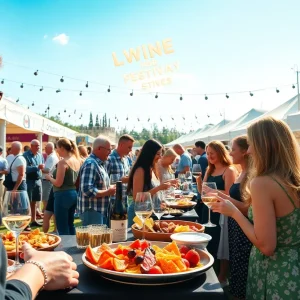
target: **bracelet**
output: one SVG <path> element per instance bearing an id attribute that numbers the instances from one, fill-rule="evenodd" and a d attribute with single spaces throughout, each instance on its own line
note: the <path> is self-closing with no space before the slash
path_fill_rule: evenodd
<path id="1" fill-rule="evenodd" d="M 44 283 L 40 290 L 40 291 L 43 290 L 46 285 L 47 285 L 48 281 L 48 277 L 45 269 L 42 264 L 36 261 L 30 260 L 25 262 L 27 265 L 28 263 L 36 265 L 41 271 L 43 275 L 44 279 Z"/>

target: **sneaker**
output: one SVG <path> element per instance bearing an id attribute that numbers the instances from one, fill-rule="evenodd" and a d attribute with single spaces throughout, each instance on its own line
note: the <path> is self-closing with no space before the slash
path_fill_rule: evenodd
<path id="1" fill-rule="evenodd" d="M 39 223 L 35 221 L 31 222 L 30 226 L 41 227 L 42 227 L 42 224 Z"/>

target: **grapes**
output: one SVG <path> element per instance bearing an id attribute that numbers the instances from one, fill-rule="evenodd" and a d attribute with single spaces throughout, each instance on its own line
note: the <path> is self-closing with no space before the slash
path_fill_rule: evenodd
<path id="1" fill-rule="evenodd" d="M 142 263 L 144 259 L 144 257 L 142 256 L 136 256 L 135 259 L 135 264 L 138 265 Z"/>
<path id="2" fill-rule="evenodd" d="M 127 253 L 128 258 L 133 259 L 136 255 L 136 251 L 135 250 L 132 250 L 128 251 L 128 255 Z"/>

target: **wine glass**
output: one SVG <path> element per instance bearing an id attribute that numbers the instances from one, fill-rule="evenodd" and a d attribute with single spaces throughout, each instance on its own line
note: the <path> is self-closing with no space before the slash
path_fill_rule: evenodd
<path id="1" fill-rule="evenodd" d="M 211 221 L 211 212 L 210 208 L 213 202 L 217 202 L 218 191 L 217 190 L 216 183 L 214 182 L 203 182 L 202 186 L 202 190 L 201 194 L 202 202 L 208 207 L 209 213 L 208 217 L 208 221 L 206 224 L 202 224 L 206 227 L 216 227 L 216 224 L 213 224 Z"/>
<path id="2" fill-rule="evenodd" d="M 165 201 L 163 192 L 160 191 L 158 192 L 152 196 L 153 207 L 153 211 L 156 216 L 157 216 L 158 220 L 160 220 L 162 216 L 165 212 Z"/>
<path id="3" fill-rule="evenodd" d="M 172 218 L 175 217 L 170 214 L 170 205 L 172 205 L 172 204 L 175 200 L 175 189 L 172 185 L 171 187 L 164 191 L 165 195 L 164 200 L 165 202 L 168 206 L 168 214 L 163 217 L 166 218 Z"/>
<path id="4" fill-rule="evenodd" d="M 200 164 L 194 164 L 192 168 L 192 172 L 193 176 L 197 179 L 201 174 L 202 171 L 201 166 Z"/>
<path id="5" fill-rule="evenodd" d="M 142 236 L 143 241 L 145 238 L 145 223 L 146 219 L 150 217 L 153 211 L 153 206 L 151 196 L 152 195 L 148 192 L 141 192 L 137 193 L 134 205 L 135 213 L 143 223 Z"/>
<path id="6" fill-rule="evenodd" d="M 113 185 L 117 183 L 117 181 L 120 181 L 121 179 L 120 175 L 118 174 L 111 174 L 110 177 L 110 185 Z"/>
<path id="7" fill-rule="evenodd" d="M 7 268 L 7 272 L 13 272 L 17 270 L 23 266 L 19 261 L 19 236 L 22 231 L 28 226 L 31 220 L 31 213 L 30 204 L 28 196 L 27 191 L 6 191 L 5 193 L 3 206 L 2 217 L 2 221 L 5 226 L 8 230 L 12 231 L 15 237 L 16 247 L 15 260 L 15 264 Z"/>

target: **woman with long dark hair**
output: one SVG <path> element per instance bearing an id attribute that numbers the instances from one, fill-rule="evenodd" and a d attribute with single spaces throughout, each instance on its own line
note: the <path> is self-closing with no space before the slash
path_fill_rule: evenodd
<path id="1" fill-rule="evenodd" d="M 134 210 L 134 200 L 138 192 L 148 192 L 152 195 L 159 191 L 168 189 L 173 183 L 175 186 L 175 181 L 170 181 L 160 184 L 159 183 L 158 175 L 156 174 L 155 165 L 162 155 L 162 151 L 163 147 L 159 142 L 153 139 L 150 139 L 144 144 L 130 173 L 129 178 L 127 190 L 128 194 L 132 195 L 133 201 L 129 204 L 128 213 L 128 225 L 130 228 L 133 223 L 133 219 L 135 215 Z"/>

